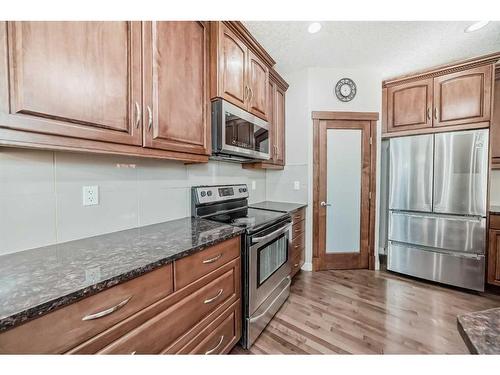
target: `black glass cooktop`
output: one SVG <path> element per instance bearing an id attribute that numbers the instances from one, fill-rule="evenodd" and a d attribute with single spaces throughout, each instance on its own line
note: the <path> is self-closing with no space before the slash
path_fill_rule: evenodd
<path id="1" fill-rule="evenodd" d="M 289 217 L 287 213 L 271 211 L 259 209 L 247 208 L 243 208 L 243 209 L 228 213 L 220 214 L 209 217 L 206 217 L 206 219 L 242 227 L 246 228 L 247 232 L 254 232 L 265 227 Z"/>

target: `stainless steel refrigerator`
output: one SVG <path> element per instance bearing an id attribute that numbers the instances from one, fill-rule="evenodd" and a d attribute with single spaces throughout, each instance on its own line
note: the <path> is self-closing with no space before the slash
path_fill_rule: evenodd
<path id="1" fill-rule="evenodd" d="M 392 271 L 447 284 L 480 291 L 484 290 L 486 236 L 486 216 L 488 169 L 488 129 L 442 133 L 394 138 L 390 140 L 389 212 L 388 249 L 387 268 Z"/>

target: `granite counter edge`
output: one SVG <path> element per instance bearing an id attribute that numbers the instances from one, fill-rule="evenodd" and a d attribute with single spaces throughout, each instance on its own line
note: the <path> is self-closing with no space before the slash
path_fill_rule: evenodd
<path id="1" fill-rule="evenodd" d="M 72 304 L 80 300 L 94 295 L 105 290 L 136 278 L 174 261 L 180 259 L 198 252 L 222 242 L 241 235 L 245 231 L 241 229 L 214 240 L 210 241 L 201 245 L 186 249 L 175 254 L 148 264 L 120 274 L 78 290 L 43 303 L 29 308 L 6 317 L 0 318 L 0 333 L 45 315 L 58 309 Z"/>

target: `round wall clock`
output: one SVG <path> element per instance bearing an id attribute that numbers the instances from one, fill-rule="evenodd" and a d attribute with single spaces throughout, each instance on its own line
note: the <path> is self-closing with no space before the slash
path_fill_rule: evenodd
<path id="1" fill-rule="evenodd" d="M 352 79 L 346 78 L 341 78 L 337 83 L 335 87 L 335 94 L 337 98 L 341 101 L 346 102 L 350 101 L 355 97 L 356 93 L 356 86 Z"/>

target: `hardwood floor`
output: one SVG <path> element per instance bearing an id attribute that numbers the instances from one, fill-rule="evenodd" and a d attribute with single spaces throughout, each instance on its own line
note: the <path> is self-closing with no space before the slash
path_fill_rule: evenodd
<path id="1" fill-rule="evenodd" d="M 385 271 L 351 270 L 344 271 L 300 272 L 294 280 L 289 298 L 248 352 L 237 346 L 232 354 L 384 354 L 457 354 L 469 353 L 457 330 L 456 319 L 458 314 L 500 306 L 500 296 L 470 292 L 406 278 Z"/>

